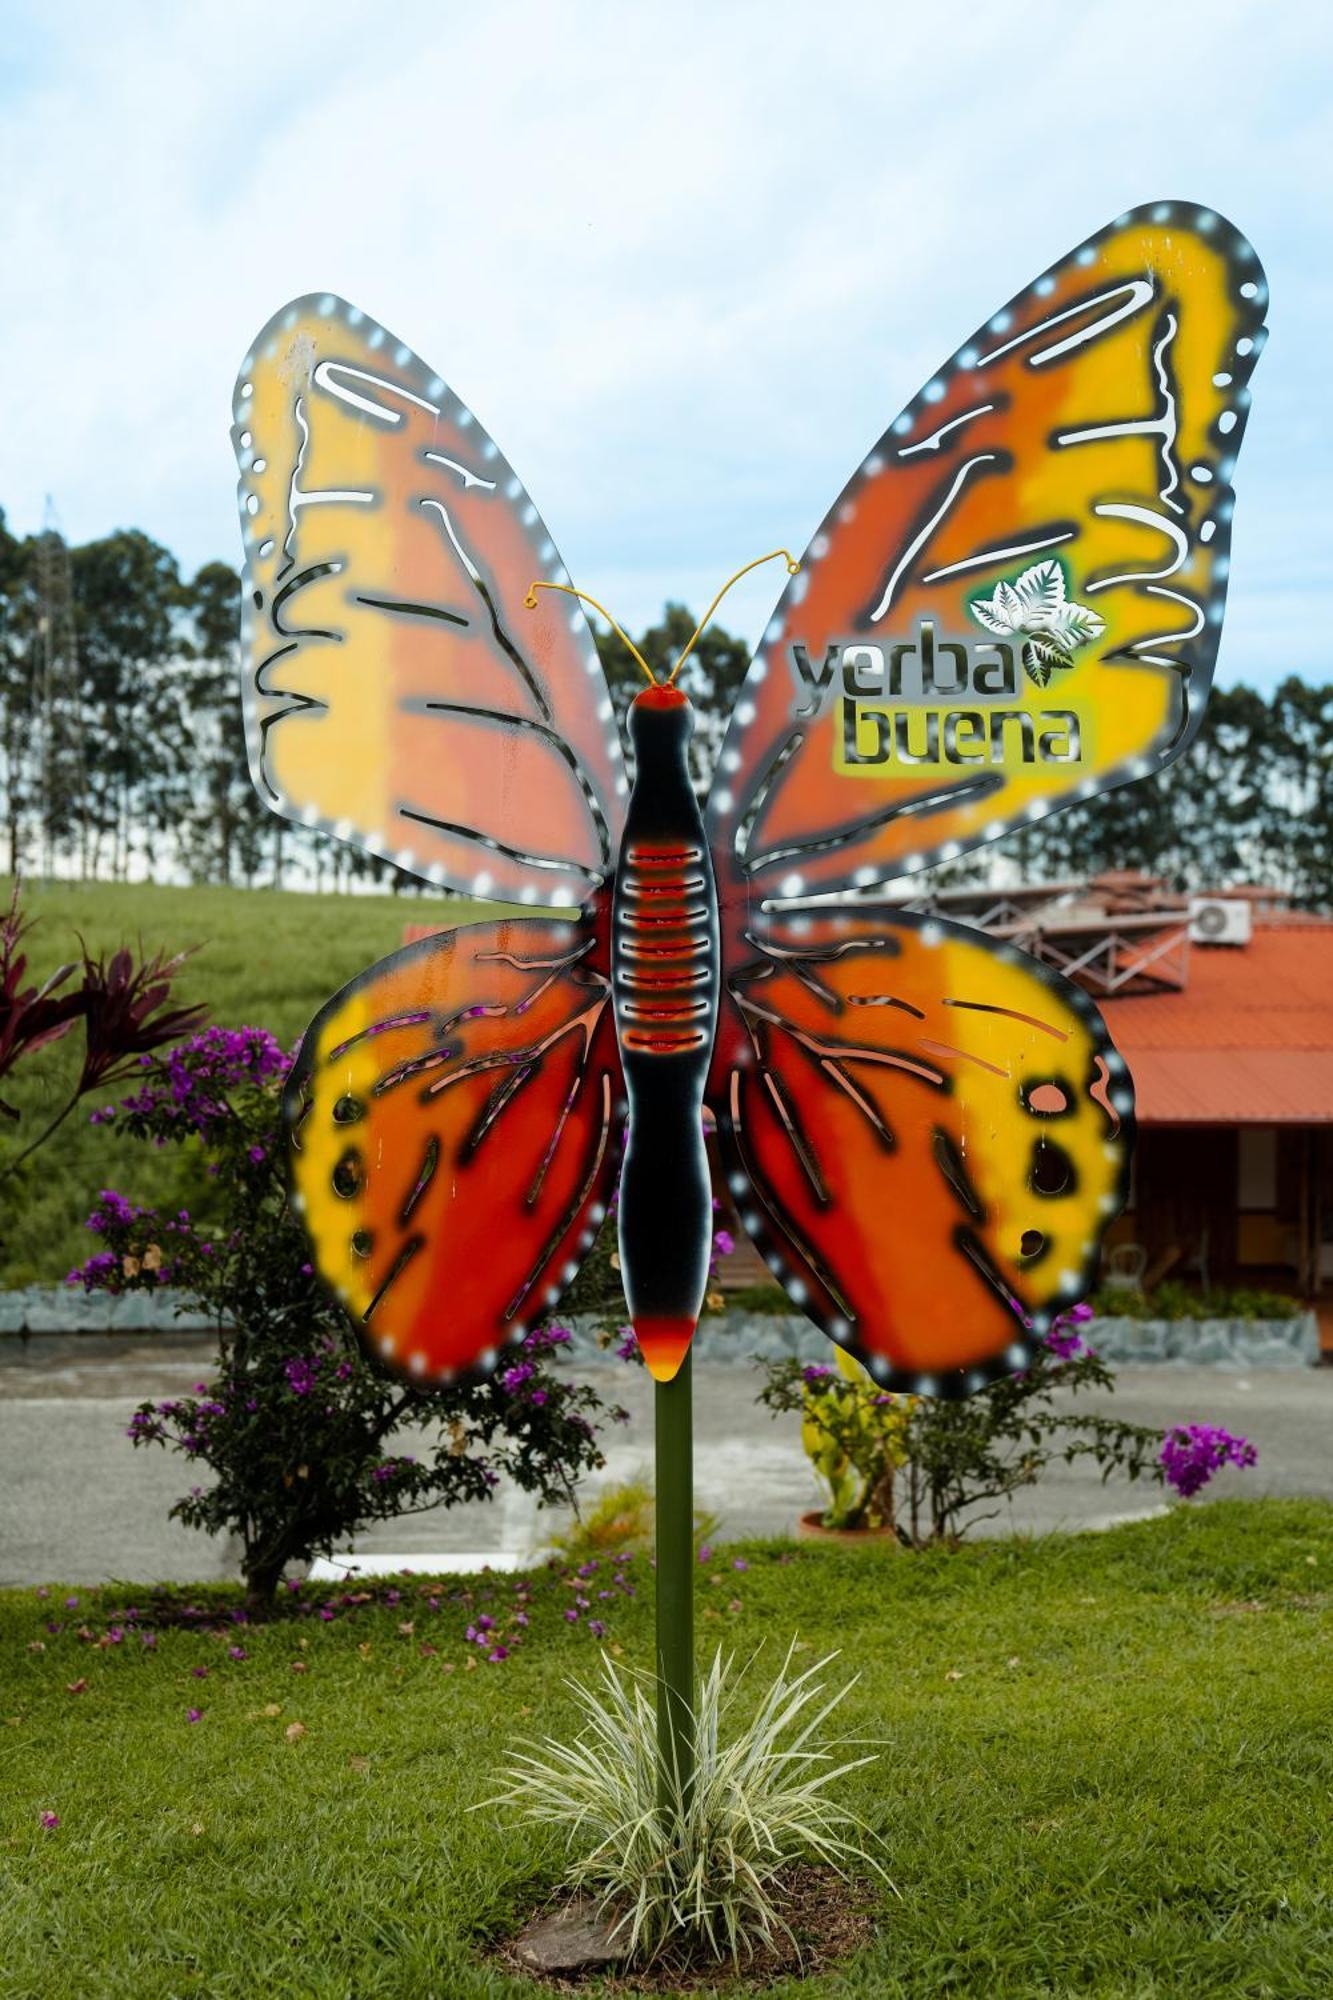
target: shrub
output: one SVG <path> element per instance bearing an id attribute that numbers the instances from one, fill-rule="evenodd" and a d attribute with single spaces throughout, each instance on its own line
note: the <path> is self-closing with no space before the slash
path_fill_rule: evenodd
<path id="1" fill-rule="evenodd" d="M 550 1537 L 550 1547 L 567 1561 L 577 1563 L 623 1552 L 649 1548 L 654 1540 L 655 1506 L 653 1488 L 646 1480 L 638 1479 L 605 1489 L 588 1505 L 582 1508 L 568 1531 Z"/>
<path id="2" fill-rule="evenodd" d="M 1099 1291 L 1091 1302 L 1098 1317 L 1123 1317 L 1139 1320 L 1289 1320 L 1302 1312 L 1300 1301 L 1288 1295 L 1262 1289 L 1241 1287 L 1202 1292 L 1179 1282 L 1166 1281 L 1149 1293 L 1107 1287 Z"/>
<path id="3" fill-rule="evenodd" d="M 836 1367 L 808 1363 L 801 1367 L 802 1444 L 827 1497 L 822 1523 L 831 1529 L 895 1528 L 895 1480 L 908 1455 L 908 1432 L 917 1398 L 882 1393 L 862 1367 L 842 1350 L 835 1350 Z"/>
<path id="4" fill-rule="evenodd" d="M 214 1475 L 211 1486 L 194 1485 L 171 1511 L 187 1525 L 239 1535 L 251 1609 L 266 1612 L 287 1563 L 329 1551 L 370 1520 L 488 1497 L 504 1472 L 545 1502 L 571 1499 L 578 1475 L 602 1463 L 593 1420 L 606 1413 L 594 1390 L 557 1380 L 549 1364 L 570 1336 L 558 1326 L 535 1329 L 510 1367 L 476 1385 L 424 1390 L 389 1380 L 366 1358 L 338 1308 L 315 1279 L 302 1229 L 287 1205 L 279 1096 L 288 1061 L 272 1037 L 263 1030 L 211 1028 L 160 1058 L 145 1058 L 137 1092 L 93 1116 L 147 1142 L 184 1144 L 203 1150 L 210 1190 L 200 1216 L 143 1209 L 107 1188 L 88 1221 L 101 1246 L 68 1280 L 112 1293 L 174 1285 L 185 1308 L 214 1315 L 221 1337 L 216 1372 L 187 1396 L 139 1406 L 128 1431 L 134 1445 L 163 1445 Z"/>
<path id="5" fill-rule="evenodd" d="M 839 1369 L 855 1380 L 850 1394 L 833 1367 L 787 1359 L 760 1363 L 768 1379 L 758 1398 L 774 1412 L 797 1411 L 811 1437 L 806 1447 L 822 1473 L 817 1451 L 836 1467 L 849 1467 L 837 1489 L 823 1472 L 832 1497 L 828 1525 L 872 1525 L 876 1512 L 909 1548 L 958 1539 L 979 1519 L 972 1510 L 1033 1484 L 1051 1462 L 1092 1459 L 1106 1479 L 1118 1471 L 1133 1481 L 1146 1474 L 1189 1498 L 1225 1463 L 1253 1465 L 1258 1453 L 1247 1441 L 1207 1426 L 1176 1427 L 1165 1433 L 1102 1413 L 1069 1409 L 1066 1394 L 1091 1390 L 1114 1391 L 1114 1371 L 1081 1336 L 1092 1310 L 1084 1304 L 1057 1319 L 1030 1366 L 959 1402 L 880 1392 L 861 1368 L 839 1355 Z M 842 1491 L 853 1495 L 847 1519 L 835 1519 Z"/>

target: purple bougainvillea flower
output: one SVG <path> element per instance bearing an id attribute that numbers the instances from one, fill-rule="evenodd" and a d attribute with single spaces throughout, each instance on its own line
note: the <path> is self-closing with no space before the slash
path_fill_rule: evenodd
<path id="1" fill-rule="evenodd" d="M 1159 1456 L 1166 1481 L 1184 1498 L 1193 1497 L 1226 1463 L 1245 1469 L 1257 1463 L 1257 1449 L 1251 1442 L 1220 1427 L 1196 1424 L 1174 1427 L 1165 1434 Z"/>
<path id="2" fill-rule="evenodd" d="M 120 1259 L 113 1251 L 97 1252 L 81 1266 L 74 1266 L 66 1276 L 65 1282 L 70 1285 L 82 1284 L 88 1292 L 103 1288 L 108 1280 L 120 1272 Z"/>
<path id="3" fill-rule="evenodd" d="M 315 1386 L 319 1363 L 317 1358 L 298 1357 L 286 1360 L 284 1367 L 289 1387 L 296 1396 L 308 1395 Z"/>
<path id="4" fill-rule="evenodd" d="M 202 1719 L 203 1711 L 193 1707 L 186 1710 L 186 1718 L 189 1723 L 197 1723 Z"/>
<path id="5" fill-rule="evenodd" d="M 572 1334 L 568 1328 L 558 1327 L 535 1328 L 524 1337 L 521 1348 L 528 1352 L 537 1352 L 567 1344 L 572 1340 Z"/>
<path id="6" fill-rule="evenodd" d="M 52 1811 L 43 1811 L 40 1815 L 40 1823 L 45 1830 L 53 1830 L 59 1827 L 60 1823 L 59 1815 Z"/>

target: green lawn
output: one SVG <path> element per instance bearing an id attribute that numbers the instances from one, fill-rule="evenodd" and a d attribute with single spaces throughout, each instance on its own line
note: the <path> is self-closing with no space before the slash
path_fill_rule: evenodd
<path id="1" fill-rule="evenodd" d="M 1333 1992 L 1333 1508 L 1315 1502 L 1221 1502 L 1095 1537 L 994 1542 L 929 1556 L 761 1545 L 723 1551 L 700 1574 L 704 1644 L 763 1645 L 772 1666 L 793 1630 L 811 1650 L 837 1645 L 860 1674 L 848 1725 L 885 1743 L 884 1761 L 848 1791 L 882 1835 L 901 1900 L 885 1897 L 876 1942 L 836 1974 L 771 1990 L 871 1999 L 1253 1996 L 1306 2000 Z M 562 1675 L 593 1669 L 597 1642 L 562 1619 L 569 1585 L 538 1584 L 524 1643 L 505 1662 L 465 1671 L 467 1607 L 442 1588 L 436 1611 L 414 1578 L 402 1600 L 246 1632 L 165 1631 L 153 1652 L 133 1637 L 101 1650 L 71 1628 L 103 1634 L 126 1592 L 0 1596 L 0 1991 L 7 1996 L 211 1996 L 447 2000 L 534 1992 L 477 1958 L 477 1937 L 514 1921 L 555 1878 L 556 1854 L 538 1837 L 467 1809 L 490 1791 L 497 1759 L 521 1732 L 569 1724 Z M 651 1576 L 638 1558 L 636 1598 L 593 1601 L 626 1662 L 649 1663 Z M 500 1579 L 488 1606 L 503 1627 L 513 1582 Z"/>
<path id="2" fill-rule="evenodd" d="M 433 921 L 448 906 L 439 897 L 306 895 L 268 891 L 65 883 L 37 880 L 24 885 L 24 908 L 40 922 L 29 939 L 29 981 L 77 955 L 80 934 L 94 953 L 126 944 L 151 951 L 195 951 L 178 986 L 182 1001 L 207 1003 L 213 1022 L 265 1026 L 287 1044 L 297 1037 L 323 1002 L 358 971 L 401 944 L 405 923 Z M 0 1287 L 58 1280 L 90 1250 L 82 1224 L 101 1185 L 113 1185 L 147 1205 L 189 1199 L 197 1185 L 175 1153 L 157 1154 L 88 1125 L 87 1112 L 116 1092 L 87 1102 L 15 1182 L 0 1187 Z M 70 1040 L 21 1065 L 2 1089 L 24 1116 L 16 1133 L 34 1134 L 66 1095 L 80 1044 L 77 1028 Z M 472 919 L 498 906 L 456 904 Z M 7 1128 L 0 1135 L 0 1160 L 16 1145 Z M 0 894 L 8 904 L 12 883 L 0 877 Z"/>

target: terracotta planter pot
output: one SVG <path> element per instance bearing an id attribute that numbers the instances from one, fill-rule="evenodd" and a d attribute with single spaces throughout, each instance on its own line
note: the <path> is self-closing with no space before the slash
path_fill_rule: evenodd
<path id="1" fill-rule="evenodd" d="M 798 1538 L 827 1541 L 852 1546 L 862 1546 L 888 1544 L 896 1548 L 900 1546 L 893 1528 L 885 1526 L 874 1528 L 831 1528 L 824 1525 L 820 1509 L 801 1514 L 798 1524 Z"/>

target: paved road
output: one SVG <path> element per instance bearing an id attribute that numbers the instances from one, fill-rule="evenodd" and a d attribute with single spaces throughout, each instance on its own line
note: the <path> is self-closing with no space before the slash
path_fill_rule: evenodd
<path id="1" fill-rule="evenodd" d="M 159 1450 L 132 1450 L 124 1431 L 137 1401 L 185 1391 L 207 1372 L 213 1347 L 207 1337 L 161 1336 L 149 1340 L 85 1335 L 0 1343 L 0 1583 L 197 1580 L 236 1574 L 236 1550 L 169 1522 L 167 1509 L 188 1483 L 188 1468 Z M 1333 1368 L 1232 1373 L 1204 1367 L 1123 1367 L 1112 1407 L 1127 1418 L 1152 1424 L 1216 1421 L 1253 1438 L 1261 1455 L 1255 1471 L 1219 1475 L 1209 1494 L 1311 1494 L 1333 1499 Z M 696 1368 L 696 1487 L 700 1506 L 720 1517 L 721 1532 L 732 1536 L 787 1533 L 818 1497 L 792 1418 L 771 1419 L 754 1401 L 758 1375 L 749 1366 L 711 1363 Z M 399 1552 L 418 1561 L 433 1552 L 529 1552 L 556 1521 L 515 1490 L 502 1490 L 496 1501 L 377 1525 L 356 1546 L 367 1552 Z M 1046 1531 L 1098 1526 L 1154 1512 L 1164 1504 L 1158 1487 L 1100 1482 L 1095 1472 L 1056 1468 L 981 1532 Z M 608 1464 L 598 1483 L 651 1473 L 651 1386 L 642 1371 L 599 1360 L 583 1370 L 607 1396 L 631 1408 L 631 1423 L 607 1436 Z"/>

